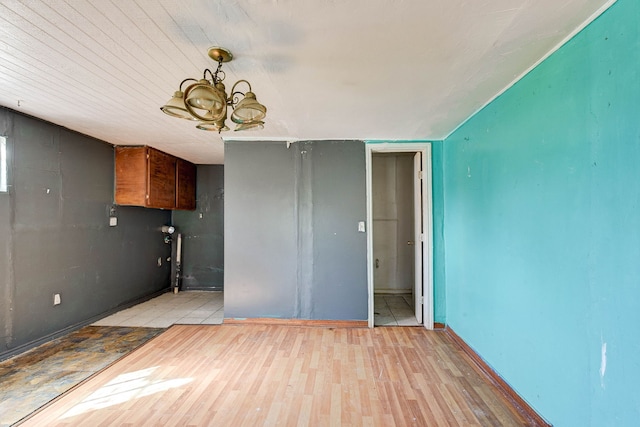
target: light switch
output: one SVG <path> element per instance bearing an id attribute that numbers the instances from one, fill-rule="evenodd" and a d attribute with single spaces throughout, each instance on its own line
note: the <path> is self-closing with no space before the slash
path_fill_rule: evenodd
<path id="1" fill-rule="evenodd" d="M 358 231 L 364 233 L 366 231 L 365 228 L 365 221 L 359 221 L 358 226 Z"/>
<path id="2" fill-rule="evenodd" d="M 117 226 L 117 217 L 109 217 L 109 226 Z"/>

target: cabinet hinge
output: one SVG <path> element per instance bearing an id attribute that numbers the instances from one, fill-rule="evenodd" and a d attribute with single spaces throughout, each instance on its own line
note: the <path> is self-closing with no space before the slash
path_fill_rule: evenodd
<path id="1" fill-rule="evenodd" d="M 424 171 L 419 171 L 418 174 L 419 179 L 422 179 L 420 180 L 424 179 Z"/>
<path id="2" fill-rule="evenodd" d="M 424 242 L 426 239 L 426 237 L 424 233 L 423 232 L 420 236 L 420 241 Z"/>

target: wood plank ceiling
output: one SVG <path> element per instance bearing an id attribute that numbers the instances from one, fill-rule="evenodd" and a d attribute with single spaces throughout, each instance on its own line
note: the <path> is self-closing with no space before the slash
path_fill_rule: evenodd
<path id="1" fill-rule="evenodd" d="M 441 140 L 575 33 L 608 8 L 616 0 L 356 0 L 344 1 L 282 0 L 265 1 L 247 0 L 0 0 L 0 104 L 115 144 L 150 145 L 197 163 L 223 163 L 223 139 L 267 139 L 288 141 L 318 139 Z M 227 87 L 240 78 L 249 79 L 259 100 L 269 108 L 265 129 L 258 131 L 214 133 L 195 129 L 194 123 L 171 118 L 159 110 L 186 77 L 201 77 L 203 69 L 216 66 L 207 56 L 207 48 L 216 44 L 231 49 L 236 59 L 225 66 Z"/>

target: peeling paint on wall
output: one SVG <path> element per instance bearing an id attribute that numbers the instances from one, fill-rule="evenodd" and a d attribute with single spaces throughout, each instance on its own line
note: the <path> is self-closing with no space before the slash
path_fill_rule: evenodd
<path id="1" fill-rule="evenodd" d="M 601 348 L 601 358 L 600 371 L 599 369 L 600 374 L 600 378 L 601 386 L 604 390 L 605 387 L 604 382 L 604 377 L 606 372 L 607 360 L 607 354 L 606 356 L 607 348 L 607 343 L 603 341 Z"/>

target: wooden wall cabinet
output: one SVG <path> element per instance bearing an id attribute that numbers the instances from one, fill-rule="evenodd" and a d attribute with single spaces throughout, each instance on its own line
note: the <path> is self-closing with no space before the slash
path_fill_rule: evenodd
<path id="1" fill-rule="evenodd" d="M 129 205 L 153 208 L 195 210 L 196 166 L 192 163 L 147 146 L 116 146 L 115 151 L 115 203 L 119 205 Z"/>
<path id="2" fill-rule="evenodd" d="M 176 209 L 187 210 L 195 210 L 196 206 L 196 166 L 192 163 L 178 158 L 176 165 L 176 175 L 177 179 L 176 188 Z"/>

